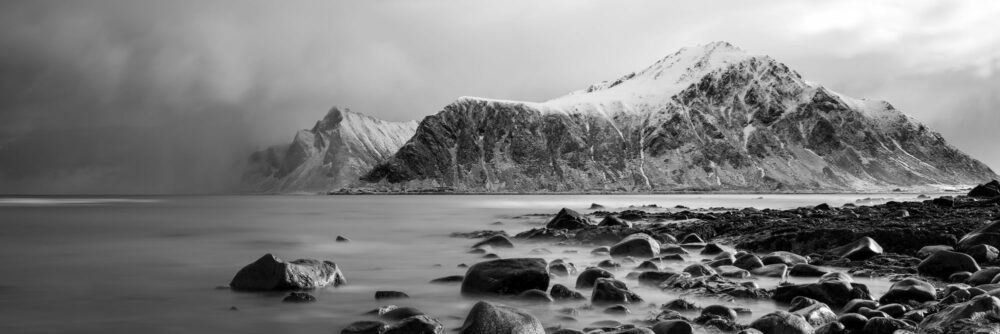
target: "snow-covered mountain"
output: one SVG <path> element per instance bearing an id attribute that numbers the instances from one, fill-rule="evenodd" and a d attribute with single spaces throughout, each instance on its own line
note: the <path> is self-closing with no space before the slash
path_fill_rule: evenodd
<path id="1" fill-rule="evenodd" d="M 971 185 L 997 176 L 986 166 L 947 144 L 942 137 L 883 101 L 854 99 L 805 80 L 797 72 L 767 56 L 750 54 L 726 42 L 717 42 L 679 51 L 637 72 L 541 103 L 463 97 L 423 120 L 413 136 L 387 161 L 379 164 L 363 177 L 367 181 L 449 186 L 461 191 L 502 191 L 727 190 L 795 190 L 858 191 L 950 185 Z"/>
<path id="2" fill-rule="evenodd" d="M 275 146 L 251 155 L 249 166 L 243 177 L 244 190 L 252 192 L 320 192 L 349 186 L 357 182 L 360 177 L 378 163 L 388 158 L 400 148 L 415 132 L 417 125 L 416 121 L 402 122 L 388 122 L 345 109 L 333 107 L 323 119 L 316 123 L 312 129 L 299 131 L 291 144 Z"/>

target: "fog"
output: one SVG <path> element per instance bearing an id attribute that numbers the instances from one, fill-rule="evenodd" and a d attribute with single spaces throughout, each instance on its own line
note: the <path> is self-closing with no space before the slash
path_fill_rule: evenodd
<path id="1" fill-rule="evenodd" d="M 998 94 L 1000 90 L 1000 28 L 998 3 L 969 1 L 808 2 L 794 1 L 708 1 L 681 4 L 656 1 L 242 1 L 175 1 L 83 0 L 79 1 L 4 1 L 0 6 L 0 156 L 0 193 L 210 193 L 234 191 L 247 155 L 253 150 L 290 140 L 297 129 L 311 127 L 331 106 L 338 105 L 388 120 L 420 119 L 463 95 L 535 101 L 545 100 L 642 68 L 683 47 L 724 39 L 754 53 L 767 54 L 799 71 L 806 78 L 852 96 L 883 99 L 943 134 L 950 143 L 1000 170 Z"/>

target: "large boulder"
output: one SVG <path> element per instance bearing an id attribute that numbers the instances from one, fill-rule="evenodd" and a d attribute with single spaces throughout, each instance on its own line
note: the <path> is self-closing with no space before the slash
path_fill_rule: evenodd
<path id="1" fill-rule="evenodd" d="M 965 251 L 973 246 L 981 244 L 989 245 L 995 247 L 1000 248 L 1000 219 L 989 223 L 979 228 L 968 233 L 961 238 L 955 248 L 957 251 Z"/>
<path id="2" fill-rule="evenodd" d="M 485 301 L 480 301 L 473 306 L 460 330 L 460 334 L 514 334 L 518 333 L 531 334 L 545 334 L 544 327 L 538 319 L 531 315 L 518 309 L 504 305 Z"/>
<path id="3" fill-rule="evenodd" d="M 637 233 L 628 236 L 616 244 L 610 247 L 610 252 L 611 256 L 622 257 L 626 256 L 643 257 L 649 258 L 659 255 L 660 249 L 660 243 L 645 233 Z"/>
<path id="4" fill-rule="evenodd" d="M 601 278 L 614 278 L 614 275 L 610 272 L 601 268 L 595 267 L 588 267 L 582 272 L 578 275 L 575 287 L 578 289 L 590 288 L 593 287 L 597 280 Z"/>
<path id="5" fill-rule="evenodd" d="M 629 291 L 625 283 L 609 278 L 601 278 L 596 281 L 592 295 L 591 302 L 598 305 L 609 304 L 629 304 L 643 302 L 642 298 L 633 292 Z"/>
<path id="6" fill-rule="evenodd" d="M 886 304 L 899 302 L 905 303 L 911 300 L 921 303 L 927 301 L 931 301 L 936 299 L 936 291 L 933 285 L 921 280 L 913 278 L 906 278 L 892 284 L 889 289 L 880 299 L 880 303 Z"/>
<path id="7" fill-rule="evenodd" d="M 977 314 L 981 316 L 989 314 L 995 315 L 1000 313 L 1000 299 L 990 295 L 980 295 L 967 302 L 952 305 L 934 314 L 927 317 L 923 320 L 918 328 L 918 333 L 922 334 L 927 333 L 945 333 L 948 326 L 961 320 L 973 318 Z M 993 331 L 983 331 L 985 332 L 995 333 L 997 328 L 994 323 Z"/>
<path id="8" fill-rule="evenodd" d="M 335 262 L 310 259 L 302 259 L 286 262 L 271 254 L 266 254 L 260 258 L 239 270 L 230 283 L 231 289 L 252 291 L 313 289 L 330 285 L 337 286 L 346 283 L 346 279 Z"/>
<path id="9" fill-rule="evenodd" d="M 469 268 L 462 283 L 461 291 L 463 295 L 516 295 L 528 290 L 535 289 L 544 291 L 548 290 L 549 280 L 549 275 L 546 269 L 546 260 L 539 258 L 514 258 L 512 259 L 500 259 L 477 263 Z"/>
<path id="10" fill-rule="evenodd" d="M 993 181 L 974 187 L 968 194 L 969 197 L 986 198 L 991 198 L 995 197 L 1000 196 L 1000 181 L 992 180 Z"/>
<path id="11" fill-rule="evenodd" d="M 800 316 L 787 312 L 781 311 L 777 311 L 766 315 L 752 322 L 749 327 L 758 330 L 763 333 L 768 334 L 813 334 L 815 330 L 805 319 Z"/>
<path id="12" fill-rule="evenodd" d="M 852 261 L 858 261 L 865 260 L 883 253 L 883 248 L 873 239 L 869 237 L 863 237 L 851 243 L 831 249 L 829 252 L 841 258 L 845 258 Z"/>
<path id="13" fill-rule="evenodd" d="M 555 217 L 546 224 L 546 228 L 551 229 L 561 229 L 574 230 L 592 226 L 590 220 L 583 215 L 573 210 L 566 208 L 561 209 Z"/>
<path id="14" fill-rule="evenodd" d="M 922 261 L 917 267 L 918 272 L 921 274 L 936 277 L 945 280 L 953 273 L 965 271 L 973 273 L 981 269 L 973 258 L 967 254 L 950 251 L 939 251 L 934 253 Z"/>

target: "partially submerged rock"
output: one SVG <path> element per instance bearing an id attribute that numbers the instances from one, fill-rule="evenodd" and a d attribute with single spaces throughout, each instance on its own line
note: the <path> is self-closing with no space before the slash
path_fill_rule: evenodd
<path id="1" fill-rule="evenodd" d="M 282 260 L 271 254 L 266 254 L 254 262 L 243 267 L 234 277 L 230 283 L 230 287 L 235 290 L 261 291 L 270 290 L 288 290 L 311 289 L 322 287 L 329 285 L 338 286 L 346 283 L 346 279 L 336 264 L 330 261 L 322 261 L 311 259 L 301 259 L 288 262 Z"/>
<path id="2" fill-rule="evenodd" d="M 549 280 L 549 275 L 546 269 L 546 260 L 538 258 L 515 258 L 513 259 L 501 259 L 477 263 L 469 268 L 462 283 L 461 291 L 463 295 L 515 295 L 531 289 L 548 290 Z"/>
<path id="3" fill-rule="evenodd" d="M 892 284 L 887 292 L 878 300 L 882 303 L 907 302 L 911 300 L 920 303 L 927 301 L 931 301 L 936 299 L 936 290 L 932 285 L 924 281 L 914 278 L 907 278 Z"/>
<path id="4" fill-rule="evenodd" d="M 642 302 L 642 298 L 633 292 L 629 291 L 625 283 L 609 278 L 598 278 L 594 285 L 591 301 L 594 304 L 628 304 Z"/>
<path id="5" fill-rule="evenodd" d="M 934 253 L 920 263 L 917 267 L 917 271 L 921 274 L 936 277 L 942 279 L 947 279 L 951 274 L 962 271 L 977 272 L 980 268 L 974 259 L 967 254 L 949 251 L 939 251 Z"/>
<path id="6" fill-rule="evenodd" d="M 845 258 L 854 261 L 858 261 L 865 260 L 883 253 L 883 248 L 873 239 L 869 237 L 863 237 L 853 242 L 830 250 L 831 253 L 841 258 Z"/>
<path id="7" fill-rule="evenodd" d="M 573 210 L 564 207 L 562 210 L 558 212 L 556 216 L 546 224 L 546 228 L 551 229 L 560 229 L 575 230 L 590 226 L 592 225 L 589 219 L 585 216 Z"/>
<path id="8" fill-rule="evenodd" d="M 637 233 L 628 236 L 616 244 L 610 247 L 610 255 L 618 257 L 628 256 L 643 257 L 654 257 L 660 254 L 660 243 L 645 233 Z"/>
<path id="9" fill-rule="evenodd" d="M 955 248 L 956 250 L 965 251 L 973 246 L 982 244 L 1000 248 L 1000 219 L 989 223 L 979 228 L 968 233 L 961 238 Z"/>
<path id="10" fill-rule="evenodd" d="M 777 311 L 766 315 L 752 322 L 750 327 L 766 334 L 813 334 L 815 330 L 804 318 L 794 314 L 782 311 Z"/>
<path id="11" fill-rule="evenodd" d="M 545 334 L 544 328 L 539 320 L 533 316 L 519 309 L 501 304 L 484 301 L 480 301 L 473 306 L 460 329 L 461 334 L 509 333 L 540 334 Z"/>

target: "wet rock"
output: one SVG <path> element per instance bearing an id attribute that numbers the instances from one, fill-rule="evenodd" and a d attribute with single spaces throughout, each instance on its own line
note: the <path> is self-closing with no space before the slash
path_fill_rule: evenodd
<path id="1" fill-rule="evenodd" d="M 708 243 L 710 244 L 706 244 L 705 248 L 699 253 L 702 255 L 714 255 L 719 254 L 725 252 L 725 250 L 718 245 L 714 243 Z"/>
<path id="2" fill-rule="evenodd" d="M 991 283 L 994 277 L 1000 274 L 1000 267 L 985 267 L 978 271 L 973 274 L 967 281 L 968 285 L 974 286 Z"/>
<path id="3" fill-rule="evenodd" d="M 625 315 L 630 313 L 630 310 L 624 305 L 619 305 L 610 306 L 604 310 L 605 315 L 606 314 L 619 315 Z"/>
<path id="4" fill-rule="evenodd" d="M 658 260 L 663 261 L 685 261 L 685 259 L 682 255 L 678 254 L 669 254 L 671 255 L 667 255 L 659 257 Z"/>
<path id="5" fill-rule="evenodd" d="M 737 257 L 733 264 L 733 265 L 742 269 L 748 270 L 752 270 L 764 267 L 764 265 L 760 258 L 755 255 L 749 253 Z"/>
<path id="6" fill-rule="evenodd" d="M 682 320 L 669 320 L 665 321 L 661 321 L 652 326 L 651 329 L 655 334 L 692 334 L 694 330 L 691 324 L 686 321 Z"/>
<path id="7" fill-rule="evenodd" d="M 1000 252 L 996 247 L 988 245 L 982 244 L 972 246 L 964 252 L 969 255 L 978 263 L 982 263 L 989 262 L 993 261 L 997 259 Z"/>
<path id="8" fill-rule="evenodd" d="M 761 260 L 764 265 L 777 264 L 784 264 L 790 266 L 797 264 L 808 264 L 808 259 L 800 255 L 789 252 L 783 251 L 776 251 L 764 256 Z"/>
<path id="9" fill-rule="evenodd" d="M 573 210 L 564 207 L 562 210 L 558 212 L 556 216 L 546 224 L 546 229 L 557 229 L 576 230 L 591 226 L 592 226 L 590 220 L 583 215 Z"/>
<path id="10" fill-rule="evenodd" d="M 627 289 L 625 283 L 609 278 L 599 278 L 595 283 L 593 293 L 591 298 L 591 302 L 596 305 L 605 304 L 629 304 L 642 302 L 641 297 Z"/>
<path id="11" fill-rule="evenodd" d="M 648 261 L 644 261 L 635 269 L 639 270 L 646 271 L 657 271 L 660 269 L 658 263 L 660 261 L 652 261 L 646 260 Z"/>
<path id="12" fill-rule="evenodd" d="M 589 208 L 591 210 L 596 210 L 603 209 L 606 207 L 604 206 L 596 203 L 592 203 Z"/>
<path id="13" fill-rule="evenodd" d="M 961 238 L 955 248 L 956 250 L 963 251 L 967 250 L 973 246 L 982 244 L 1000 248 L 1000 220 L 989 223 L 979 228 L 968 233 Z"/>
<path id="14" fill-rule="evenodd" d="M 551 287 L 550 294 L 554 300 L 582 300 L 587 299 L 581 293 L 572 290 L 565 286 L 561 284 L 556 284 Z"/>
<path id="15" fill-rule="evenodd" d="M 351 241 L 347 238 L 343 236 L 338 235 L 336 238 L 336 242 L 348 242 Z"/>
<path id="16" fill-rule="evenodd" d="M 928 245 L 930 246 L 925 246 L 919 249 L 916 255 L 921 258 L 925 258 L 939 251 L 954 251 L 953 247 L 945 245 Z"/>
<path id="17" fill-rule="evenodd" d="M 836 256 L 854 261 L 859 261 L 866 260 L 875 256 L 883 254 L 883 248 L 873 239 L 869 237 L 863 237 L 853 242 L 830 250 L 830 252 Z"/>
<path id="18" fill-rule="evenodd" d="M 309 259 L 302 259 L 286 262 L 270 254 L 266 254 L 254 262 L 243 267 L 235 276 L 230 283 L 230 287 L 235 290 L 261 291 L 266 290 L 287 290 L 312 289 L 330 285 L 337 286 L 346 283 L 346 279 L 335 262 Z"/>
<path id="19" fill-rule="evenodd" d="M 394 307 L 391 305 L 384 308 L 381 308 L 376 311 L 380 318 L 394 321 L 408 318 L 425 314 L 425 313 L 416 308 L 410 307 Z"/>
<path id="20" fill-rule="evenodd" d="M 621 264 L 618 262 L 611 259 L 607 259 L 602 261 L 597 264 L 597 267 L 604 269 L 612 270 L 616 270 L 621 268 Z"/>
<path id="21" fill-rule="evenodd" d="M 758 276 L 769 277 L 783 277 L 786 275 L 788 267 L 784 264 L 770 264 L 762 267 L 750 270 L 751 274 Z"/>
<path id="22" fill-rule="evenodd" d="M 388 328 L 385 332 L 385 334 L 438 334 L 443 332 L 443 325 L 437 320 L 424 315 L 418 315 L 404 319 Z"/>
<path id="23" fill-rule="evenodd" d="M 697 263 L 698 264 L 693 264 L 683 269 L 683 272 L 689 274 L 693 277 L 708 276 L 715 275 L 716 271 L 711 267 L 705 264 Z"/>
<path id="24" fill-rule="evenodd" d="M 632 227 L 632 224 L 617 217 L 613 215 L 608 215 L 603 219 L 599 222 L 598 226 L 603 227 L 611 227 L 618 226 L 627 228 Z"/>
<path id="25" fill-rule="evenodd" d="M 847 302 L 842 309 L 841 313 L 855 313 L 862 308 L 865 307 L 872 309 L 878 308 L 878 302 L 873 300 L 865 299 L 854 299 Z"/>
<path id="26" fill-rule="evenodd" d="M 531 289 L 518 294 L 517 298 L 520 300 L 539 303 L 550 303 L 554 301 L 552 297 L 546 292 L 542 290 L 535 289 Z"/>
<path id="27" fill-rule="evenodd" d="M 977 272 L 980 268 L 974 259 L 967 254 L 949 251 L 939 251 L 934 253 L 922 261 L 917 267 L 918 272 L 921 274 L 935 277 L 943 279 L 947 279 L 952 274 L 960 271 Z"/>
<path id="28" fill-rule="evenodd" d="M 970 277 L 971 279 L 972 273 L 970 272 L 965 271 L 962 271 L 951 274 L 946 281 L 950 282 L 954 282 L 961 283 L 966 282 Z"/>
<path id="29" fill-rule="evenodd" d="M 880 306 L 875 310 L 885 313 L 894 318 L 898 318 L 903 316 L 908 310 L 906 306 L 896 303 L 891 303 L 893 304 L 888 304 Z"/>
<path id="30" fill-rule="evenodd" d="M 811 325 L 815 328 L 833 322 L 837 321 L 837 315 L 826 304 L 818 303 L 793 311 L 792 313 L 800 316 L 806 320 Z"/>
<path id="31" fill-rule="evenodd" d="M 822 303 L 811 298 L 800 296 L 795 296 L 791 301 L 787 312 L 794 312 L 801 309 L 818 304 Z"/>
<path id="32" fill-rule="evenodd" d="M 630 235 L 618 243 L 610 247 L 610 255 L 618 257 L 628 256 L 643 257 L 654 257 L 659 255 L 660 247 L 660 243 L 645 233 L 638 233 Z"/>
<path id="33" fill-rule="evenodd" d="M 637 278 L 640 284 L 655 286 L 657 286 L 664 281 L 680 274 L 673 272 L 647 271 L 639 274 Z"/>
<path id="34" fill-rule="evenodd" d="M 681 311 L 700 310 L 701 308 L 690 302 L 686 300 L 682 299 L 675 299 L 661 306 L 664 309 L 674 310 L 677 311 Z"/>
<path id="35" fill-rule="evenodd" d="M 845 328 L 853 332 L 859 332 L 867 324 L 868 318 L 859 314 L 855 313 L 844 313 L 838 317 L 837 321 L 843 324 Z"/>
<path id="36" fill-rule="evenodd" d="M 892 284 L 887 292 L 878 300 L 883 304 L 899 302 L 904 303 L 911 300 L 915 301 L 919 303 L 923 302 L 936 300 L 936 289 L 930 284 L 921 280 L 913 278 L 907 278 Z"/>
<path id="37" fill-rule="evenodd" d="M 473 306 L 460 329 L 460 334 L 507 333 L 544 334 L 545 332 L 544 328 L 539 320 L 533 316 L 519 309 L 501 304 L 484 301 L 480 301 Z"/>
<path id="38" fill-rule="evenodd" d="M 518 258 L 514 259 L 501 259 L 477 263 L 469 268 L 463 281 L 461 291 L 463 295 L 515 295 L 528 290 L 535 289 L 544 291 L 548 289 L 549 277 L 546 267 L 546 260 L 538 258 Z"/>
<path id="39" fill-rule="evenodd" d="M 600 268 L 594 267 L 588 267 L 577 277 L 576 284 L 575 288 L 579 289 L 592 288 L 595 284 L 598 279 L 603 278 L 614 278 L 614 275 L 610 272 L 606 270 Z"/>
<path id="40" fill-rule="evenodd" d="M 783 311 L 777 311 L 766 315 L 752 322 L 750 327 L 766 334 L 814 334 L 814 329 L 806 320 L 799 316 Z"/>
<path id="41" fill-rule="evenodd" d="M 282 302 L 289 303 L 308 303 L 315 302 L 316 298 L 308 293 L 300 292 L 292 292 L 282 299 Z"/>
<path id="42" fill-rule="evenodd" d="M 882 317 L 878 317 L 876 318 L 870 318 L 861 331 L 864 334 L 892 334 L 897 330 L 907 330 L 911 331 L 915 329 L 914 327 L 907 323 L 900 320 Z"/>
<path id="43" fill-rule="evenodd" d="M 564 263 L 551 263 L 548 268 L 550 273 L 556 276 L 565 277 L 570 275 L 570 270 L 568 266 Z"/>
<path id="44" fill-rule="evenodd" d="M 598 255 L 606 255 L 610 253 L 610 248 L 606 246 L 602 246 L 596 248 L 591 251 L 591 254 Z"/>
<path id="45" fill-rule="evenodd" d="M 705 240 L 700 237 L 699 235 L 692 233 L 690 234 L 684 235 L 681 239 L 681 244 L 692 244 L 696 243 L 703 244 L 705 243 Z"/>
<path id="46" fill-rule="evenodd" d="M 789 271 L 789 276 L 802 277 L 819 277 L 824 275 L 828 273 L 827 271 L 815 266 L 807 264 L 800 263 L 793 266 Z"/>
<path id="47" fill-rule="evenodd" d="M 406 293 L 397 291 L 375 291 L 375 300 L 391 299 L 395 299 L 410 298 Z"/>
<path id="48" fill-rule="evenodd" d="M 684 248 L 676 245 L 668 245 L 670 246 L 665 246 L 661 247 L 660 253 L 663 254 L 689 254 Z"/>
<path id="49" fill-rule="evenodd" d="M 431 280 L 430 283 L 437 284 L 454 284 L 461 283 L 464 279 L 464 275 L 452 275 Z"/>
<path id="50" fill-rule="evenodd" d="M 825 324 L 819 327 L 817 327 L 815 333 L 818 334 L 838 334 L 846 332 L 846 326 L 841 323 L 837 321 L 833 321 Z"/>
<path id="51" fill-rule="evenodd" d="M 710 316 L 717 317 L 731 321 L 735 321 L 738 315 L 736 311 L 728 307 L 721 305 L 711 305 L 702 309 L 701 316 L 704 317 Z"/>
<path id="52" fill-rule="evenodd" d="M 982 198 L 992 198 L 1000 196 L 1000 183 L 996 180 L 991 180 L 993 181 L 983 184 L 979 185 L 973 188 L 968 194 L 969 197 Z"/>
<path id="53" fill-rule="evenodd" d="M 493 248 L 513 248 L 514 246 L 513 242 L 506 236 L 497 234 L 499 235 L 494 235 L 473 245 L 472 248 L 478 248 L 484 246 L 489 246 Z"/>
<path id="54" fill-rule="evenodd" d="M 842 307 L 849 301 L 853 299 L 871 299 L 870 293 L 865 285 L 838 279 L 831 279 L 825 280 L 821 279 L 818 283 L 779 286 L 774 292 L 773 299 L 782 302 L 789 302 L 797 296 L 801 296 L 811 298 L 833 307 Z"/>
<path id="55" fill-rule="evenodd" d="M 379 321 L 358 321 L 349 325 L 345 328 L 341 330 L 340 334 L 380 334 L 384 333 L 388 329 L 388 325 L 383 322 Z"/>
<path id="56" fill-rule="evenodd" d="M 715 268 L 715 269 L 720 276 L 728 278 L 742 279 L 749 278 L 751 275 L 749 271 L 733 266 L 720 266 Z"/>
<path id="57" fill-rule="evenodd" d="M 926 317 L 921 323 L 919 327 L 919 333 L 947 333 L 951 331 L 946 330 L 950 324 L 958 323 L 964 319 L 969 319 L 977 314 L 984 315 L 989 314 L 993 316 L 1000 314 L 1000 300 L 996 297 L 988 295 L 980 295 L 967 302 L 952 305 L 932 315 Z"/>

